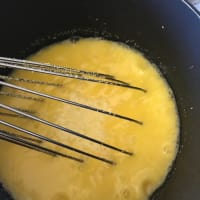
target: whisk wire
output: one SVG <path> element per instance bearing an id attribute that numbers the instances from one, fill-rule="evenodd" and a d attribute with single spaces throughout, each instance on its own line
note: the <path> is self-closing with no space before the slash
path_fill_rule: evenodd
<path id="1" fill-rule="evenodd" d="M 146 90 L 142 88 L 130 85 L 127 83 L 117 82 L 119 81 L 112 76 L 107 79 L 111 81 L 109 81 L 101 79 L 97 79 L 85 77 L 83 76 L 84 74 L 83 72 L 90 74 L 90 77 L 93 73 L 92 72 L 80 71 L 81 74 L 77 73 L 77 74 L 72 73 L 69 71 L 65 72 L 53 70 L 46 69 L 43 67 L 42 69 L 41 67 L 39 68 L 30 67 L 17 64 L 8 63 L 3 60 L 1 56 L 0 58 L 0 67 L 7 67 L 9 68 L 22 70 L 31 71 L 52 75 L 70 78 L 76 79 L 93 82 L 104 84 L 112 85 L 122 87 L 134 89 L 139 91 L 146 92 Z M 43 64 L 37 63 L 36 62 L 37 66 L 47 66 L 51 68 L 55 68 L 55 66 L 47 64 Z M 30 64 L 31 61 L 24 61 L 22 59 L 21 63 L 23 61 L 23 64 L 28 63 Z M 100 78 L 102 78 L 101 75 Z M 35 63 L 34 61 L 33 64 Z M 104 76 L 106 76 L 105 74 Z M 95 75 L 94 77 L 96 77 Z"/>
<path id="2" fill-rule="evenodd" d="M 20 127 L 7 122 L 2 120 L 0 120 L 0 124 L 1 124 L 14 129 L 29 135 L 33 137 L 35 137 L 42 140 L 43 141 L 45 141 L 53 144 L 70 150 L 81 154 L 98 160 L 105 162 L 109 164 L 115 164 L 114 162 L 105 158 L 100 157 L 95 155 L 81 150 L 59 142 L 55 140 L 49 138 L 41 135 L 42 134 L 35 133 L 33 132 Z M 54 151 L 55 154 L 58 151 Z"/>
<path id="3" fill-rule="evenodd" d="M 24 112 L 14 108 L 14 107 L 9 106 L 0 103 L 0 108 L 2 108 L 16 113 L 27 117 L 31 119 L 41 123 L 52 127 L 57 129 L 71 134 L 82 138 L 89 141 L 93 142 L 108 148 L 112 149 L 121 153 L 123 153 L 129 155 L 133 155 L 133 153 L 131 152 L 126 151 L 111 145 L 107 144 L 103 142 L 87 136 L 72 130 L 59 125 L 48 121 L 35 116 Z"/>
<path id="4" fill-rule="evenodd" d="M 6 131 L 2 130 L 0 130 L 0 139 L 16 144 L 24 147 L 28 148 L 44 153 L 48 154 L 52 156 L 61 156 L 66 158 L 71 159 L 78 162 L 84 162 L 84 160 L 71 156 L 70 156 L 66 154 L 61 153 L 57 151 L 51 150 L 53 149 L 46 148 L 40 145 L 35 144 L 30 142 L 25 139 L 18 137 L 17 137 L 10 133 Z"/>
<path id="5" fill-rule="evenodd" d="M 131 85 L 124 81 L 116 79 L 113 75 L 106 74 L 95 72 L 86 71 L 68 67 L 56 66 L 49 64 L 45 64 L 36 62 L 17 59 L 0 57 L 0 68 L 5 69 L 12 69 L 23 70 L 32 72 L 52 75 L 75 79 L 116 86 L 137 90 L 144 93 L 147 92 L 146 89 Z M 0 124 L 20 132 L 28 135 L 28 137 L 9 132 L 4 130 L 0 130 L 0 139 L 38 151 L 55 156 L 60 156 L 72 159 L 79 162 L 83 162 L 83 159 L 77 158 L 43 146 L 39 143 L 44 141 L 92 158 L 113 165 L 117 163 L 106 158 L 95 155 L 71 146 L 34 132 L 25 129 L 3 120 L 0 120 Z M 44 102 L 45 99 L 49 99 L 68 104 L 85 109 L 101 113 L 110 116 L 129 121 L 140 125 L 144 125 L 142 121 L 94 107 L 51 95 L 11 83 L 5 81 L 20 82 L 26 82 L 32 84 L 38 84 L 48 86 L 62 87 L 62 84 L 58 84 L 50 82 L 45 82 L 41 80 L 34 80 L 8 75 L 0 75 L 0 86 L 8 87 L 17 90 L 34 95 L 38 96 L 41 98 L 26 95 L 18 94 L 14 92 L 0 91 L 0 95 L 29 100 Z M 72 135 L 76 136 L 88 141 L 109 149 L 131 156 L 133 152 L 122 149 L 86 135 L 62 126 L 41 118 L 37 117 L 35 113 L 8 105 L 0 102 L 0 108 L 7 112 L 0 112 L 0 116 L 17 117 L 21 117 L 33 120 L 35 121 Z"/>
<path id="6" fill-rule="evenodd" d="M 60 98 L 42 93 L 32 90 L 19 86 L 12 84 L 1 81 L 0 80 L 0 85 L 1 85 L 13 88 L 19 90 L 29 93 L 44 97 L 61 102 L 73 105 L 74 106 L 80 107 L 86 109 L 94 111 L 108 115 L 119 118 L 130 121 L 134 122 L 140 125 L 142 125 L 142 122 L 128 117 L 117 114 L 100 109 L 96 108 L 83 104 L 68 100 L 61 98 Z"/>

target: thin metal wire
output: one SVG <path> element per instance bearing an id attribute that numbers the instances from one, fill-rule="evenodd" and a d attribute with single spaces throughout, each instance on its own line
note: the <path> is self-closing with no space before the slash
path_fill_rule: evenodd
<path id="1" fill-rule="evenodd" d="M 0 57 L 0 68 L 9 68 L 13 69 L 26 70 L 32 72 L 53 75 L 87 81 L 93 82 L 134 89 L 143 92 L 148 92 L 144 89 L 139 87 L 133 86 L 123 81 L 117 79 L 111 75 L 94 72 L 86 71 L 67 67 L 57 66 L 30 61 L 15 59 Z M 44 141 L 64 148 L 81 154 L 104 162 L 112 165 L 116 164 L 114 161 L 89 153 L 52 139 L 44 136 L 40 134 L 32 132 L 23 128 L 2 120 L 0 120 L 0 124 L 21 132 L 31 136 L 31 138 L 8 132 L 4 130 L 0 130 L 0 139 L 2 139 L 19 145 L 45 153 L 55 156 L 60 156 L 68 158 L 75 160 L 79 162 L 83 162 L 83 159 L 76 158 L 42 146 L 31 142 Z M 12 81 L 25 82 L 33 84 L 40 84 L 50 86 L 63 86 L 55 83 L 48 82 L 44 82 L 39 80 L 31 80 L 19 77 L 0 75 L 0 85 L 24 92 L 42 97 L 43 98 L 37 98 L 30 96 L 15 93 L 11 92 L 0 91 L 0 95 L 2 95 L 30 100 L 40 101 L 44 101 L 46 98 L 65 103 L 111 116 L 130 121 L 143 126 L 143 122 L 135 119 L 131 118 L 107 111 L 83 104 L 65 99 L 57 97 L 40 92 L 20 86 L 6 82 L 10 80 Z M 34 113 L 4 104 L 0 103 L 0 108 L 10 112 L 6 113 L 0 111 L 0 115 L 5 115 L 13 117 L 23 117 L 29 119 L 31 119 L 46 125 L 65 132 L 82 138 L 89 141 L 130 156 L 134 154 L 131 152 L 103 142 L 99 140 L 89 137 L 83 134 L 59 125 L 38 117 L 34 115 Z"/>
<path id="2" fill-rule="evenodd" d="M 23 136 L 19 134 L 16 134 L 16 133 L 11 133 L 9 132 L 10 135 L 14 136 L 14 137 L 21 138 L 26 140 L 31 141 L 36 143 L 41 144 L 43 141 L 38 139 L 35 139 L 35 138 L 30 138 L 30 137 Z M 4 132 L 7 132 L 8 133 L 7 131 L 4 131 Z M 3 130 L 2 130 L 3 131 Z"/>
<path id="3" fill-rule="evenodd" d="M 84 162 L 83 160 L 75 157 L 70 156 L 66 154 L 61 153 L 47 148 L 28 141 L 19 137 L 14 136 L 13 134 L 3 130 L 0 130 L 0 139 L 16 144 L 28 148 L 44 153 L 48 154 L 52 156 L 61 156 L 66 158 L 71 159 L 78 162 Z"/>
<path id="4" fill-rule="evenodd" d="M 116 147 L 105 143 L 101 141 L 95 139 L 87 136 L 75 131 L 64 127 L 48 121 L 35 116 L 29 114 L 16 109 L 13 107 L 3 104 L 0 103 L 0 108 L 11 111 L 18 114 L 25 116 L 31 119 L 44 124 L 52 127 L 57 129 L 71 134 L 82 138 L 84 139 L 98 144 L 111 149 L 130 156 L 134 154 L 133 153 Z"/>
<path id="5" fill-rule="evenodd" d="M 131 86 L 128 83 L 117 79 L 113 76 L 111 75 L 94 72 L 92 72 L 81 70 L 76 69 L 67 67 L 58 66 L 47 64 L 30 61 L 24 60 L 14 59 L 8 58 L 4 58 L 0 57 L 0 61 L 6 63 L 10 64 L 10 63 L 14 64 L 18 64 L 22 66 L 27 66 L 28 64 L 29 68 L 32 68 L 37 67 L 42 68 L 49 71 L 55 72 L 66 73 L 70 73 L 70 74 L 82 76 L 83 75 L 92 76 L 97 78 L 101 78 L 116 82 L 120 83 L 124 85 L 128 85 Z"/>
<path id="6" fill-rule="evenodd" d="M 81 154 L 95 159 L 98 160 L 99 160 L 112 165 L 115 164 L 114 161 L 109 160 L 105 158 L 100 157 L 95 155 L 81 150 L 76 148 L 74 148 L 70 146 L 63 143 L 61 143 L 57 141 L 41 135 L 37 133 L 35 133 L 31 131 L 29 131 L 25 129 L 15 125 L 2 120 L 0 120 L 0 124 L 1 124 L 14 129 L 29 135 L 33 137 L 35 137 L 42 140 L 43 141 L 45 141 L 56 145 L 70 150 Z"/>
<path id="7" fill-rule="evenodd" d="M 143 125 L 143 122 L 139 121 L 135 119 L 124 116 L 114 113 L 110 112 L 100 109 L 83 104 L 68 100 L 61 98 L 60 98 L 43 93 L 42 93 L 32 90 L 19 86 L 13 84 L 7 83 L 3 81 L 0 81 L 0 85 L 6 86 L 12 88 L 23 91 L 29 93 L 33 94 L 47 98 L 61 102 L 69 104 L 74 106 L 79 107 L 90 110 L 101 113 L 112 116 L 118 118 L 119 118 L 133 122 L 140 125 Z"/>
<path id="8" fill-rule="evenodd" d="M 42 68 L 44 69 L 38 68 L 32 68 L 34 67 L 29 68 L 28 66 L 20 66 L 18 63 L 16 64 L 7 63 L 7 62 L 0 60 L 0 67 L 5 67 L 22 70 L 33 71 L 35 72 L 58 76 L 70 78 L 87 81 L 99 83 L 104 84 L 112 85 L 122 87 L 129 88 L 140 91 L 144 92 L 148 92 L 145 89 L 138 87 L 130 85 L 128 83 L 118 82 L 118 80 L 112 77 L 113 76 L 107 78 L 106 80 L 90 78 L 82 76 L 84 74 L 75 74 L 68 72 L 66 73 L 54 71 L 50 71 L 49 69 Z M 37 65 L 42 66 L 48 67 L 49 66 L 54 67 L 56 66 L 45 64 L 36 63 Z M 32 62 L 23 60 L 20 62 L 23 62 L 25 64 L 30 62 L 30 63 L 34 64 L 36 62 Z M 109 80 L 111 81 L 106 81 Z M 2 60 L 2 57 L 1 58 Z"/>
<path id="9" fill-rule="evenodd" d="M 4 113 L 6 112 L 0 112 L 0 115 L 5 116 L 12 117 L 25 118 L 27 117 L 21 115 L 10 113 L 6 113 L 8 112 Z M 22 111 L 33 115 L 37 113 L 35 111 L 23 109 L 17 108 L 17 109 Z"/>
<path id="10" fill-rule="evenodd" d="M 0 57 L 0 61 L 8 63 L 21 64 L 28 64 L 30 66 L 42 67 L 46 68 L 47 67 L 51 68 L 55 70 L 62 70 L 66 72 L 77 72 L 75 73 L 90 75 L 96 77 L 103 78 L 107 78 L 114 79 L 114 76 L 106 74 L 94 72 L 85 71 L 83 70 L 79 70 L 74 68 L 58 66 L 52 65 L 48 63 L 42 63 L 31 61 L 18 59 L 12 58 Z"/>

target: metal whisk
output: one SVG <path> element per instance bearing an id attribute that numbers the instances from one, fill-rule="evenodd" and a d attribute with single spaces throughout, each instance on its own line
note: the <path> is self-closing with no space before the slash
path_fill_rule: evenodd
<path id="1" fill-rule="evenodd" d="M 38 73 L 47 74 L 54 76 L 59 76 L 68 78 L 77 79 L 83 81 L 88 81 L 100 84 L 105 84 L 137 90 L 144 93 L 147 91 L 144 89 L 139 87 L 133 86 L 123 81 L 117 79 L 111 75 L 94 72 L 85 71 L 67 67 L 57 66 L 24 60 L 14 59 L 10 58 L 0 57 L 0 67 L 1 71 L 9 69 L 14 69 L 34 72 Z M 84 162 L 84 160 L 44 147 L 41 145 L 42 141 L 45 141 L 78 153 L 104 162 L 110 164 L 116 164 L 114 161 L 83 151 L 79 149 L 44 136 L 38 133 L 30 131 L 1 119 L 0 118 L 0 123 L 4 126 L 9 127 L 22 133 L 26 134 L 28 136 L 23 136 L 15 133 L 4 130 L 0 130 L 0 139 L 8 141 L 12 143 L 17 144 L 41 152 L 49 154 L 53 156 L 60 156 L 72 159 L 79 162 Z M 139 125 L 143 125 L 143 122 L 138 120 L 100 109 L 76 102 L 33 90 L 22 86 L 18 86 L 17 82 L 26 82 L 36 84 L 40 84 L 44 86 L 49 86 L 47 85 L 58 87 L 62 85 L 50 82 L 26 79 L 21 77 L 12 76 L 12 74 L 8 75 L 0 75 L 0 85 L 6 87 L 12 88 L 27 93 L 61 102 L 68 104 L 97 112 L 114 117 L 115 117 L 135 123 Z M 104 142 L 75 131 L 38 117 L 35 115 L 34 111 L 25 110 L 8 105 L 0 102 L 0 108 L 3 110 L 11 112 L 11 113 L 4 112 L 0 112 L 0 116 L 5 115 L 11 117 L 23 117 L 31 119 L 46 125 L 76 136 L 89 141 L 96 143 L 97 145 L 101 145 L 105 147 L 119 152 L 130 156 L 134 154 L 133 153 L 111 145 Z M 5 92 L 0 90 L 0 95 L 15 97 L 31 100 L 41 101 L 41 99 L 28 96 L 29 95 L 22 95 L 13 93 Z M 9 81 L 16 82 L 15 84 L 9 82 Z"/>

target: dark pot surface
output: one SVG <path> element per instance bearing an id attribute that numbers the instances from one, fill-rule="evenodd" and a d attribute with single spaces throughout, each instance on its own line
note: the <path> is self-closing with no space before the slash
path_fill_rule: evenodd
<path id="1" fill-rule="evenodd" d="M 109 39 L 125 42 L 129 45 L 138 49 L 144 53 L 151 61 L 158 65 L 174 91 L 176 98 L 180 115 L 181 125 L 181 144 L 180 151 L 171 174 L 165 184 L 151 197 L 156 200 L 200 200 L 200 159 L 198 154 L 200 151 L 200 125 L 199 121 L 200 117 L 200 24 L 200 18 L 193 12 L 180 0 L 91 0 L 40 1 L 10 0 L 1 2 L 0 13 L 0 22 L 1 26 L 0 37 L 0 55 L 12 57 L 24 57 L 45 45 L 73 36 L 81 36 L 85 37 L 96 36 L 100 36 Z M 0 200 L 8 200 L 1 186 L 0 186 Z"/>

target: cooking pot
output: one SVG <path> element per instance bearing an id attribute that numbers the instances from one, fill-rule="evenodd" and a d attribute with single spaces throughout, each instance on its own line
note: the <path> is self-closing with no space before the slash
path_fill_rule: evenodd
<path id="1" fill-rule="evenodd" d="M 45 45 L 71 37 L 77 40 L 76 36 L 87 37 L 95 36 L 123 42 L 139 50 L 154 63 L 158 66 L 173 90 L 176 98 L 181 123 L 179 152 L 173 168 L 165 183 L 152 195 L 152 199 L 157 200 L 200 200 L 200 194 L 200 103 L 200 18 L 194 10 L 183 1 L 179 0 L 82 0 L 48 1 L 7 0 L 1 2 L 0 13 L 0 55 L 4 56 L 22 58 L 34 52 Z M 6 200 L 10 199 L 9 195 L 0 186 L 0 200 Z"/>

